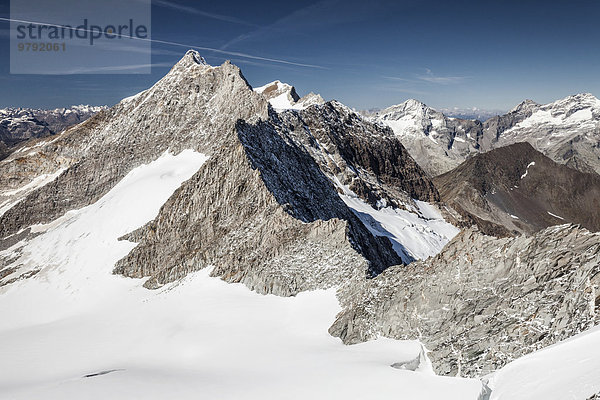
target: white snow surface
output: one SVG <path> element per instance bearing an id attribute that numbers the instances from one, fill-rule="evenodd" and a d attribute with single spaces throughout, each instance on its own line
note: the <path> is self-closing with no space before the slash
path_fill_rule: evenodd
<path id="1" fill-rule="evenodd" d="M 297 103 L 290 100 L 289 93 L 293 90 L 293 86 L 276 80 L 267 84 L 253 89 L 256 92 L 261 94 L 268 88 L 274 85 L 278 86 L 275 92 L 280 94 L 268 100 L 275 110 L 280 111 L 291 109 L 296 110 L 301 110 L 305 108 L 303 105 Z"/>
<path id="2" fill-rule="evenodd" d="M 136 168 L 95 204 L 68 213 L 50 224 L 36 227 L 40 235 L 7 251 L 22 247 L 24 252 L 16 262 L 23 265 L 19 271 L 41 269 L 34 277 L 0 288 L 0 399 L 15 399 L 241 399 L 285 398 L 290 399 L 404 398 L 409 399 L 477 399 L 482 386 L 478 380 L 434 376 L 427 364 L 418 372 L 390 368 L 391 364 L 411 360 L 421 354 L 422 346 L 417 341 L 398 341 L 382 338 L 358 345 L 346 346 L 326 332 L 340 309 L 333 290 L 303 293 L 291 298 L 258 295 L 240 284 L 229 284 L 209 276 L 209 269 L 192 274 L 183 280 L 152 292 L 142 287 L 143 281 L 111 274 L 114 264 L 136 245 L 116 238 L 141 226 L 156 216 L 160 207 L 181 184 L 198 170 L 207 157 L 189 150 L 176 155 L 166 154 L 150 164 Z M 434 212 L 424 206 L 423 214 Z"/>
<path id="3" fill-rule="evenodd" d="M 288 97 L 288 92 L 279 95 L 269 100 L 269 103 L 277 110 L 295 109 L 298 110 L 304 109 L 304 107 L 291 102 Z"/>
<path id="4" fill-rule="evenodd" d="M 539 351 L 517 359 L 489 376 L 489 385 L 492 390 L 490 400 L 529 400 L 533 399 L 554 400 L 584 400 L 600 392 L 600 350 L 597 345 L 600 341 L 600 325 L 576 336 Z"/>
<path id="5" fill-rule="evenodd" d="M 414 200 L 416 206 L 410 211 L 390 207 L 374 208 L 346 188 L 345 194 L 339 194 L 347 206 L 351 208 L 373 235 L 387 237 L 391 240 L 394 250 L 402 257 L 403 261 L 409 263 L 418 259 L 424 259 L 438 254 L 447 243 L 459 233 L 460 229 L 445 221 L 439 211 L 432 205 L 426 202 Z"/>

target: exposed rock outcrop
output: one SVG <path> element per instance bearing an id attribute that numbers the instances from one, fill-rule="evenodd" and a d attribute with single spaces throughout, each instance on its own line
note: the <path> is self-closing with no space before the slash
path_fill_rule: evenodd
<path id="1" fill-rule="evenodd" d="M 237 126 L 238 140 L 232 140 L 208 161 L 195 176 L 183 185 L 162 208 L 157 219 L 146 227 L 141 243 L 124 259 L 118 263 L 115 272 L 134 277 L 151 276 L 146 286 L 155 287 L 182 277 L 192 271 L 213 265 L 213 274 L 231 282 L 242 282 L 257 292 L 290 296 L 304 290 L 332 287 L 354 276 L 374 276 L 389 266 L 401 262 L 387 239 L 373 237 L 340 199 L 332 185 L 305 150 L 280 133 L 267 121 L 255 125 L 239 122 Z"/>
<path id="2" fill-rule="evenodd" d="M 600 295 L 600 236 L 572 224 L 546 228 L 533 236 L 501 239 L 486 236 L 473 229 L 462 232 L 436 257 L 408 265 L 389 268 L 375 279 L 347 284 L 339 293 L 343 309 L 330 330 L 331 334 L 341 337 L 345 343 L 358 343 L 381 335 L 401 339 L 420 339 L 427 348 L 434 367 L 439 374 L 481 376 L 520 356 L 567 338 L 600 322 Z"/>

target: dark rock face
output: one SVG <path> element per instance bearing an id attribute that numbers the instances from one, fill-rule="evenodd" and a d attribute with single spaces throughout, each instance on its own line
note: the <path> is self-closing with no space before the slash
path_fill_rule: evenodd
<path id="1" fill-rule="evenodd" d="M 424 342 L 437 373 L 468 376 L 482 376 L 521 356 L 572 336 L 600 322 L 600 295 L 600 236 L 576 226 L 562 225 L 544 230 L 530 237 L 496 239 L 472 230 L 463 231 L 436 257 L 405 266 L 391 267 L 373 279 L 349 284 L 342 288 L 339 295 L 343 308 L 329 332 L 347 343 L 355 343 L 375 338 L 379 335 L 401 339 L 418 339 Z"/>
<path id="2" fill-rule="evenodd" d="M 472 217 L 483 232 L 504 236 L 503 232 L 495 231 L 483 221 L 506 228 L 507 231 L 517 233 L 530 233 L 554 225 L 568 223 L 580 224 L 591 231 L 600 231 L 600 176 L 580 172 L 556 163 L 536 150 L 528 143 L 518 143 L 472 157 L 455 169 L 434 179 L 434 181 L 446 203 Z"/>
<path id="3" fill-rule="evenodd" d="M 299 112 L 291 111 L 281 113 L 279 117 L 295 141 L 303 145 L 309 152 L 326 175 L 338 180 L 341 184 L 345 185 L 374 207 L 379 208 L 383 199 L 386 204 L 400 208 L 404 207 L 401 201 L 406 202 L 412 198 L 436 203 L 440 198 L 438 192 L 431 181 L 389 129 L 368 122 L 338 102 L 333 101 L 322 105 L 311 106 Z"/>

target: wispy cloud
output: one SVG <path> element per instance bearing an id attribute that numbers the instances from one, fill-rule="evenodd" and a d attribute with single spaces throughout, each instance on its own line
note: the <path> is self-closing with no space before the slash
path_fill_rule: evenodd
<path id="1" fill-rule="evenodd" d="M 154 5 L 179 11 L 189 14 L 197 15 L 217 20 L 231 23 L 236 24 L 248 26 L 257 27 L 258 25 L 254 24 L 242 19 L 226 15 L 218 14 L 205 11 L 201 10 L 197 8 L 185 5 L 180 4 L 175 2 L 164 0 L 153 0 L 152 3 Z"/>
<path id="2" fill-rule="evenodd" d="M 159 67 L 172 67 L 172 63 L 154 63 L 150 64 L 121 65 L 109 66 L 87 67 L 79 67 L 64 71 L 61 70 L 61 74 L 80 74 L 103 73 L 110 73 L 129 72 L 139 70 L 143 70 L 148 68 Z"/>
<path id="3" fill-rule="evenodd" d="M 219 48 L 225 49 L 237 44 L 252 40 L 266 39 L 271 40 L 273 35 L 282 34 L 306 35 L 324 27 L 330 27 L 335 24 L 359 20 L 363 14 L 361 11 L 364 7 L 368 12 L 368 5 L 360 1 L 348 0 L 344 1 L 338 0 L 322 0 L 320 2 L 300 8 L 287 15 L 282 17 L 270 24 L 240 35 L 230 40 Z"/>
<path id="4" fill-rule="evenodd" d="M 382 76 L 382 78 L 395 81 L 408 82 L 415 83 L 417 82 L 413 79 L 409 79 L 400 77 L 388 76 Z"/>
<path id="5" fill-rule="evenodd" d="M 463 76 L 439 76 L 434 74 L 430 69 L 426 69 L 426 73 L 423 75 L 417 75 L 417 79 L 427 82 L 431 83 L 444 85 L 455 84 L 463 82 L 467 78 Z"/>
<path id="6" fill-rule="evenodd" d="M 413 79 L 409 78 L 393 76 L 382 76 L 383 79 L 399 82 L 404 82 L 414 84 L 421 84 L 425 82 L 428 83 L 442 85 L 446 85 L 457 84 L 462 82 L 468 77 L 464 76 L 440 76 L 436 75 L 429 69 L 425 69 L 425 74 L 415 74 Z"/>

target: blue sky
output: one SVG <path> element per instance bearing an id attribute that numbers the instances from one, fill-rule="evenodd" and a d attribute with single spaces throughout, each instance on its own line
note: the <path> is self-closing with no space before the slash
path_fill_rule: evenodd
<path id="1" fill-rule="evenodd" d="M 587 92 L 600 96 L 600 2 L 596 1 L 407 1 L 344 1 L 330 0 L 313 2 L 237 1 L 222 0 L 218 2 L 171 0 L 153 0 L 151 39 L 180 43 L 185 46 L 152 43 L 152 73 L 135 75 L 10 75 L 8 22 L 0 22 L 0 106 L 55 107 L 77 104 L 113 104 L 152 85 L 185 53 L 186 47 L 206 47 L 233 53 L 242 53 L 259 59 L 203 50 L 199 50 L 210 64 L 217 65 L 229 58 L 240 67 L 251 85 L 259 86 L 276 79 L 293 84 L 301 96 L 311 91 L 360 109 L 389 106 L 414 97 L 433 107 L 476 107 L 484 109 L 507 110 L 526 98 L 545 103 L 574 93 Z M 9 18 L 9 1 L 0 2 L 0 17 Z M 288 63 L 268 61 L 259 58 L 280 60 Z"/>

